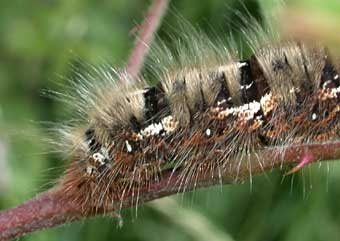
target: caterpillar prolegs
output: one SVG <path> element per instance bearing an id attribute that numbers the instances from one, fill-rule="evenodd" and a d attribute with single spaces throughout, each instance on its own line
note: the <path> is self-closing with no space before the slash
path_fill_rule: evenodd
<path id="1" fill-rule="evenodd" d="M 218 48 L 207 40 L 195 45 L 195 51 L 188 52 L 184 62 L 180 57 L 174 56 L 165 49 L 163 55 L 168 59 L 157 68 L 158 83 L 149 86 L 148 81 L 141 78 L 133 83 L 122 85 L 122 81 L 130 78 L 127 74 L 97 69 L 86 75 L 80 75 L 82 80 L 88 80 L 81 87 L 76 106 L 85 117 L 86 123 L 66 131 L 65 146 L 71 146 L 73 160 L 61 181 L 62 192 L 85 209 L 104 209 L 116 200 L 122 200 L 127 193 L 132 193 L 132 201 L 138 203 L 139 191 L 163 180 L 165 176 L 178 175 L 178 191 L 185 190 L 187 183 L 195 183 L 202 175 L 223 180 L 223 173 L 232 172 L 237 173 L 239 166 L 254 158 L 261 164 L 261 156 L 257 155 L 260 151 L 270 147 L 328 142 L 339 138 L 340 94 L 340 83 L 337 65 L 325 48 L 292 41 L 252 46 L 254 54 L 245 59 L 236 58 L 237 54 L 225 48 Z M 237 174 L 232 181 L 238 181 Z M 88 81 L 100 80 L 96 83 Z"/>

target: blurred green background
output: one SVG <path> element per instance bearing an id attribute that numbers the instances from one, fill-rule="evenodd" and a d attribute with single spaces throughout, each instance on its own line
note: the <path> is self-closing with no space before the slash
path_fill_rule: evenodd
<path id="1" fill-rule="evenodd" d="M 104 61 L 116 66 L 123 66 L 132 47 L 134 39 L 130 32 L 136 24 L 140 22 L 150 3 L 146 0 L 104 0 L 100 1 L 60 0 L 34 0 L 30 1 L 13 0 L 0 2 L 0 208 L 5 209 L 19 204 L 49 187 L 62 171 L 64 163 L 60 155 L 53 153 L 44 140 L 50 137 L 44 122 L 56 122 L 69 119 L 71 115 L 64 104 L 41 94 L 43 90 L 50 89 L 63 92 L 64 86 L 56 83 L 72 77 L 71 64 L 80 59 L 95 65 L 100 65 Z M 236 186 L 215 187 L 154 201 L 139 208 L 137 218 L 135 210 L 124 210 L 122 213 L 124 224 L 122 228 L 117 228 L 117 221 L 111 217 L 93 219 L 35 233 L 19 240 L 81 240 L 85 241 L 116 240 L 132 241 L 233 240 L 340 240 L 340 188 L 340 163 L 330 163 L 306 168 L 299 174 L 283 178 L 283 172 L 276 171 Z M 245 8 L 262 23 L 261 11 L 270 11 L 273 2 L 262 0 L 260 5 L 258 1 L 224 0 L 197 1 L 191 0 L 175 0 L 171 2 L 172 13 L 167 16 L 160 30 L 160 37 L 172 31 L 176 25 L 176 14 L 181 15 L 194 25 L 198 25 L 209 33 L 225 35 L 232 31 L 239 42 L 236 28 L 230 30 L 230 26 L 237 26 L 237 11 L 244 12 Z M 316 7 L 325 1 L 301 1 Z"/>

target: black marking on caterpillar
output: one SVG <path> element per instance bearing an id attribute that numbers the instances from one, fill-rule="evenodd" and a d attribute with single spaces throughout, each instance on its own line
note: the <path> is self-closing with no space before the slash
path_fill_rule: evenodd
<path id="1" fill-rule="evenodd" d="M 179 172 L 182 189 L 190 182 L 194 182 L 200 174 L 213 176 L 225 171 L 238 168 L 240 163 L 248 161 L 249 154 L 270 146 L 299 144 L 330 141 L 339 138 L 340 128 L 339 122 L 340 112 L 339 100 L 340 96 L 340 84 L 338 69 L 324 48 L 317 46 L 308 46 L 302 43 L 289 42 L 264 46 L 254 46 L 255 51 L 249 59 L 243 60 L 217 53 L 199 53 L 213 63 L 190 64 L 174 71 L 166 65 L 164 71 L 159 73 L 160 81 L 156 86 L 150 86 L 143 80 L 131 85 L 122 86 L 112 80 L 130 78 L 123 74 L 104 76 L 107 81 L 103 87 L 99 86 L 89 96 L 89 108 L 84 110 L 89 119 L 79 145 L 74 147 L 74 159 L 80 161 L 72 163 L 63 181 L 66 188 L 80 205 L 97 208 L 104 207 L 113 200 L 122 200 L 126 192 L 133 192 L 137 203 L 139 188 L 161 179 L 164 172 Z M 98 196 L 105 200 L 98 201 Z"/>
<path id="2" fill-rule="evenodd" d="M 89 129 L 85 131 L 85 136 L 88 147 L 91 151 L 92 152 L 96 152 L 100 150 L 101 146 L 95 138 L 94 134 L 95 130 L 93 128 L 89 128 Z"/>
<path id="3" fill-rule="evenodd" d="M 147 89 L 144 94 L 145 107 L 144 110 L 144 119 L 148 122 L 150 123 L 155 122 L 159 122 L 164 115 L 164 110 L 166 110 L 168 105 L 168 102 L 161 87 L 162 86 L 154 86 Z"/>
<path id="4" fill-rule="evenodd" d="M 244 103 L 248 103 L 253 101 L 257 101 L 261 98 L 260 97 L 257 92 L 257 87 L 255 81 L 252 76 L 251 73 L 251 66 L 250 61 L 241 61 L 240 63 L 239 61 L 241 76 L 240 81 L 242 93 L 242 102 Z"/>

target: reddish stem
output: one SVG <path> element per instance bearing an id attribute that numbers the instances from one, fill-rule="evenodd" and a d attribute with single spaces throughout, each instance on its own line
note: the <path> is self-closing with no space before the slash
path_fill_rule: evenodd
<path id="1" fill-rule="evenodd" d="M 153 41 L 154 35 L 160 24 L 162 18 L 166 11 L 169 1 L 170 0 L 154 0 L 140 28 L 139 34 L 136 40 L 135 45 L 130 55 L 126 68 L 126 72 L 130 75 L 132 80 L 139 75 L 142 66 L 145 58 L 147 54 L 152 41 Z"/>
<path id="2" fill-rule="evenodd" d="M 0 240 L 8 240 L 36 230 L 51 227 L 79 219 L 81 216 L 76 207 L 72 205 L 72 203 L 63 201 L 60 196 L 54 195 L 54 191 L 50 191 L 40 194 L 39 196 L 17 207 L 4 211 L 0 213 Z"/>
<path id="3" fill-rule="evenodd" d="M 284 148 L 280 147 L 272 148 L 268 148 L 256 154 L 261 157 L 260 163 L 256 158 L 255 155 L 251 156 L 250 164 L 244 161 L 240 167 L 228 169 L 223 173 L 222 180 L 217 175 L 213 178 L 210 176 L 200 177 L 194 182 L 188 183 L 184 189 L 179 190 L 180 184 L 180 177 L 178 172 L 173 175 L 169 173 L 163 176 L 161 180 L 141 189 L 138 203 L 141 204 L 156 199 L 174 194 L 180 191 L 188 191 L 202 187 L 207 187 L 224 183 L 233 183 L 248 178 L 250 170 L 253 175 L 264 173 L 275 168 L 297 163 L 299 162 L 299 156 L 305 155 L 312 157 L 312 162 L 330 160 L 334 160 L 340 158 L 340 142 L 324 144 L 314 144 L 293 146 Z M 79 207 L 65 201 L 65 197 L 56 194 L 59 190 L 53 189 L 50 191 L 42 194 L 38 197 L 18 207 L 0 212 L 0 240 L 6 240 L 17 237 L 33 231 L 70 222 L 91 216 L 90 214 L 85 215 Z M 127 208 L 135 204 L 133 198 L 132 194 L 127 194 L 122 202 L 122 207 Z M 116 200 L 116 203 L 106 209 L 115 210 L 120 206 L 121 200 Z M 100 211 L 95 214 L 101 214 Z"/>

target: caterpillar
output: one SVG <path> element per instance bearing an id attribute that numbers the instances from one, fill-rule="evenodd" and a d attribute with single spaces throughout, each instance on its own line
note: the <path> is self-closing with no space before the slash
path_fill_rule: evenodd
<path id="1" fill-rule="evenodd" d="M 245 24 L 241 26 L 242 38 L 247 39 L 248 45 L 239 47 L 233 37 L 221 41 L 185 24 L 178 29 L 179 36 L 169 36 L 174 44 L 169 46 L 163 42 L 152 44 L 150 59 L 143 73 L 137 77 L 124 70 L 108 66 L 100 67 L 85 65 L 82 71 L 73 71 L 78 80 L 70 83 L 69 93 L 56 94 L 72 106 L 76 114 L 74 119 L 56 129 L 60 138 L 51 142 L 58 150 L 65 154 L 68 162 L 64 172 L 52 188 L 20 206 L 0 213 L 0 240 L 6 240 L 35 230 L 100 214 L 119 213 L 122 208 L 135 206 L 136 210 L 140 203 L 175 193 L 185 192 L 202 187 L 227 183 L 238 183 L 249 177 L 283 165 L 300 162 L 286 174 L 294 173 L 310 163 L 319 160 L 335 159 L 340 153 L 335 150 L 339 145 L 339 61 L 322 44 L 278 38 L 275 26 L 262 27 L 254 18 L 243 19 Z M 314 157 L 314 146 L 321 149 Z M 251 52 L 243 56 L 244 48 Z M 237 209 L 237 203 L 232 203 L 232 209 Z M 172 213 L 178 220 L 182 216 Z M 258 208 L 258 201 L 253 204 Z"/>
<path id="2" fill-rule="evenodd" d="M 192 37 L 184 37 L 178 41 L 178 53 L 173 53 L 164 45 L 160 44 L 155 51 L 153 74 L 156 78 L 156 84 L 148 84 L 152 81 L 140 77 L 133 82 L 127 73 L 110 68 L 106 69 L 94 68 L 83 75 L 79 73 L 80 85 L 76 88 L 79 94 L 69 98 L 83 118 L 83 122 L 60 129 L 65 138 L 60 141 L 62 150 L 68 149 L 72 160 L 60 181 L 61 193 L 81 207 L 86 213 L 101 210 L 108 213 L 114 204 L 128 195 L 132 197 L 131 202 L 137 205 L 141 190 L 147 189 L 152 185 L 162 182 L 167 177 L 177 175 L 176 191 L 184 191 L 191 182 L 194 186 L 201 177 L 223 180 L 224 173 L 237 173 L 227 182 L 237 182 L 240 165 L 249 165 L 254 158 L 261 166 L 261 156 L 256 154 L 265 148 L 331 142 L 339 139 L 340 85 L 338 63 L 324 47 L 290 40 L 282 41 L 263 41 L 266 30 L 256 27 L 254 32 L 246 32 L 245 36 L 251 35 L 249 43 L 252 54 L 247 58 L 241 58 L 236 50 L 219 43 L 215 43 L 202 33 L 192 31 Z"/>

